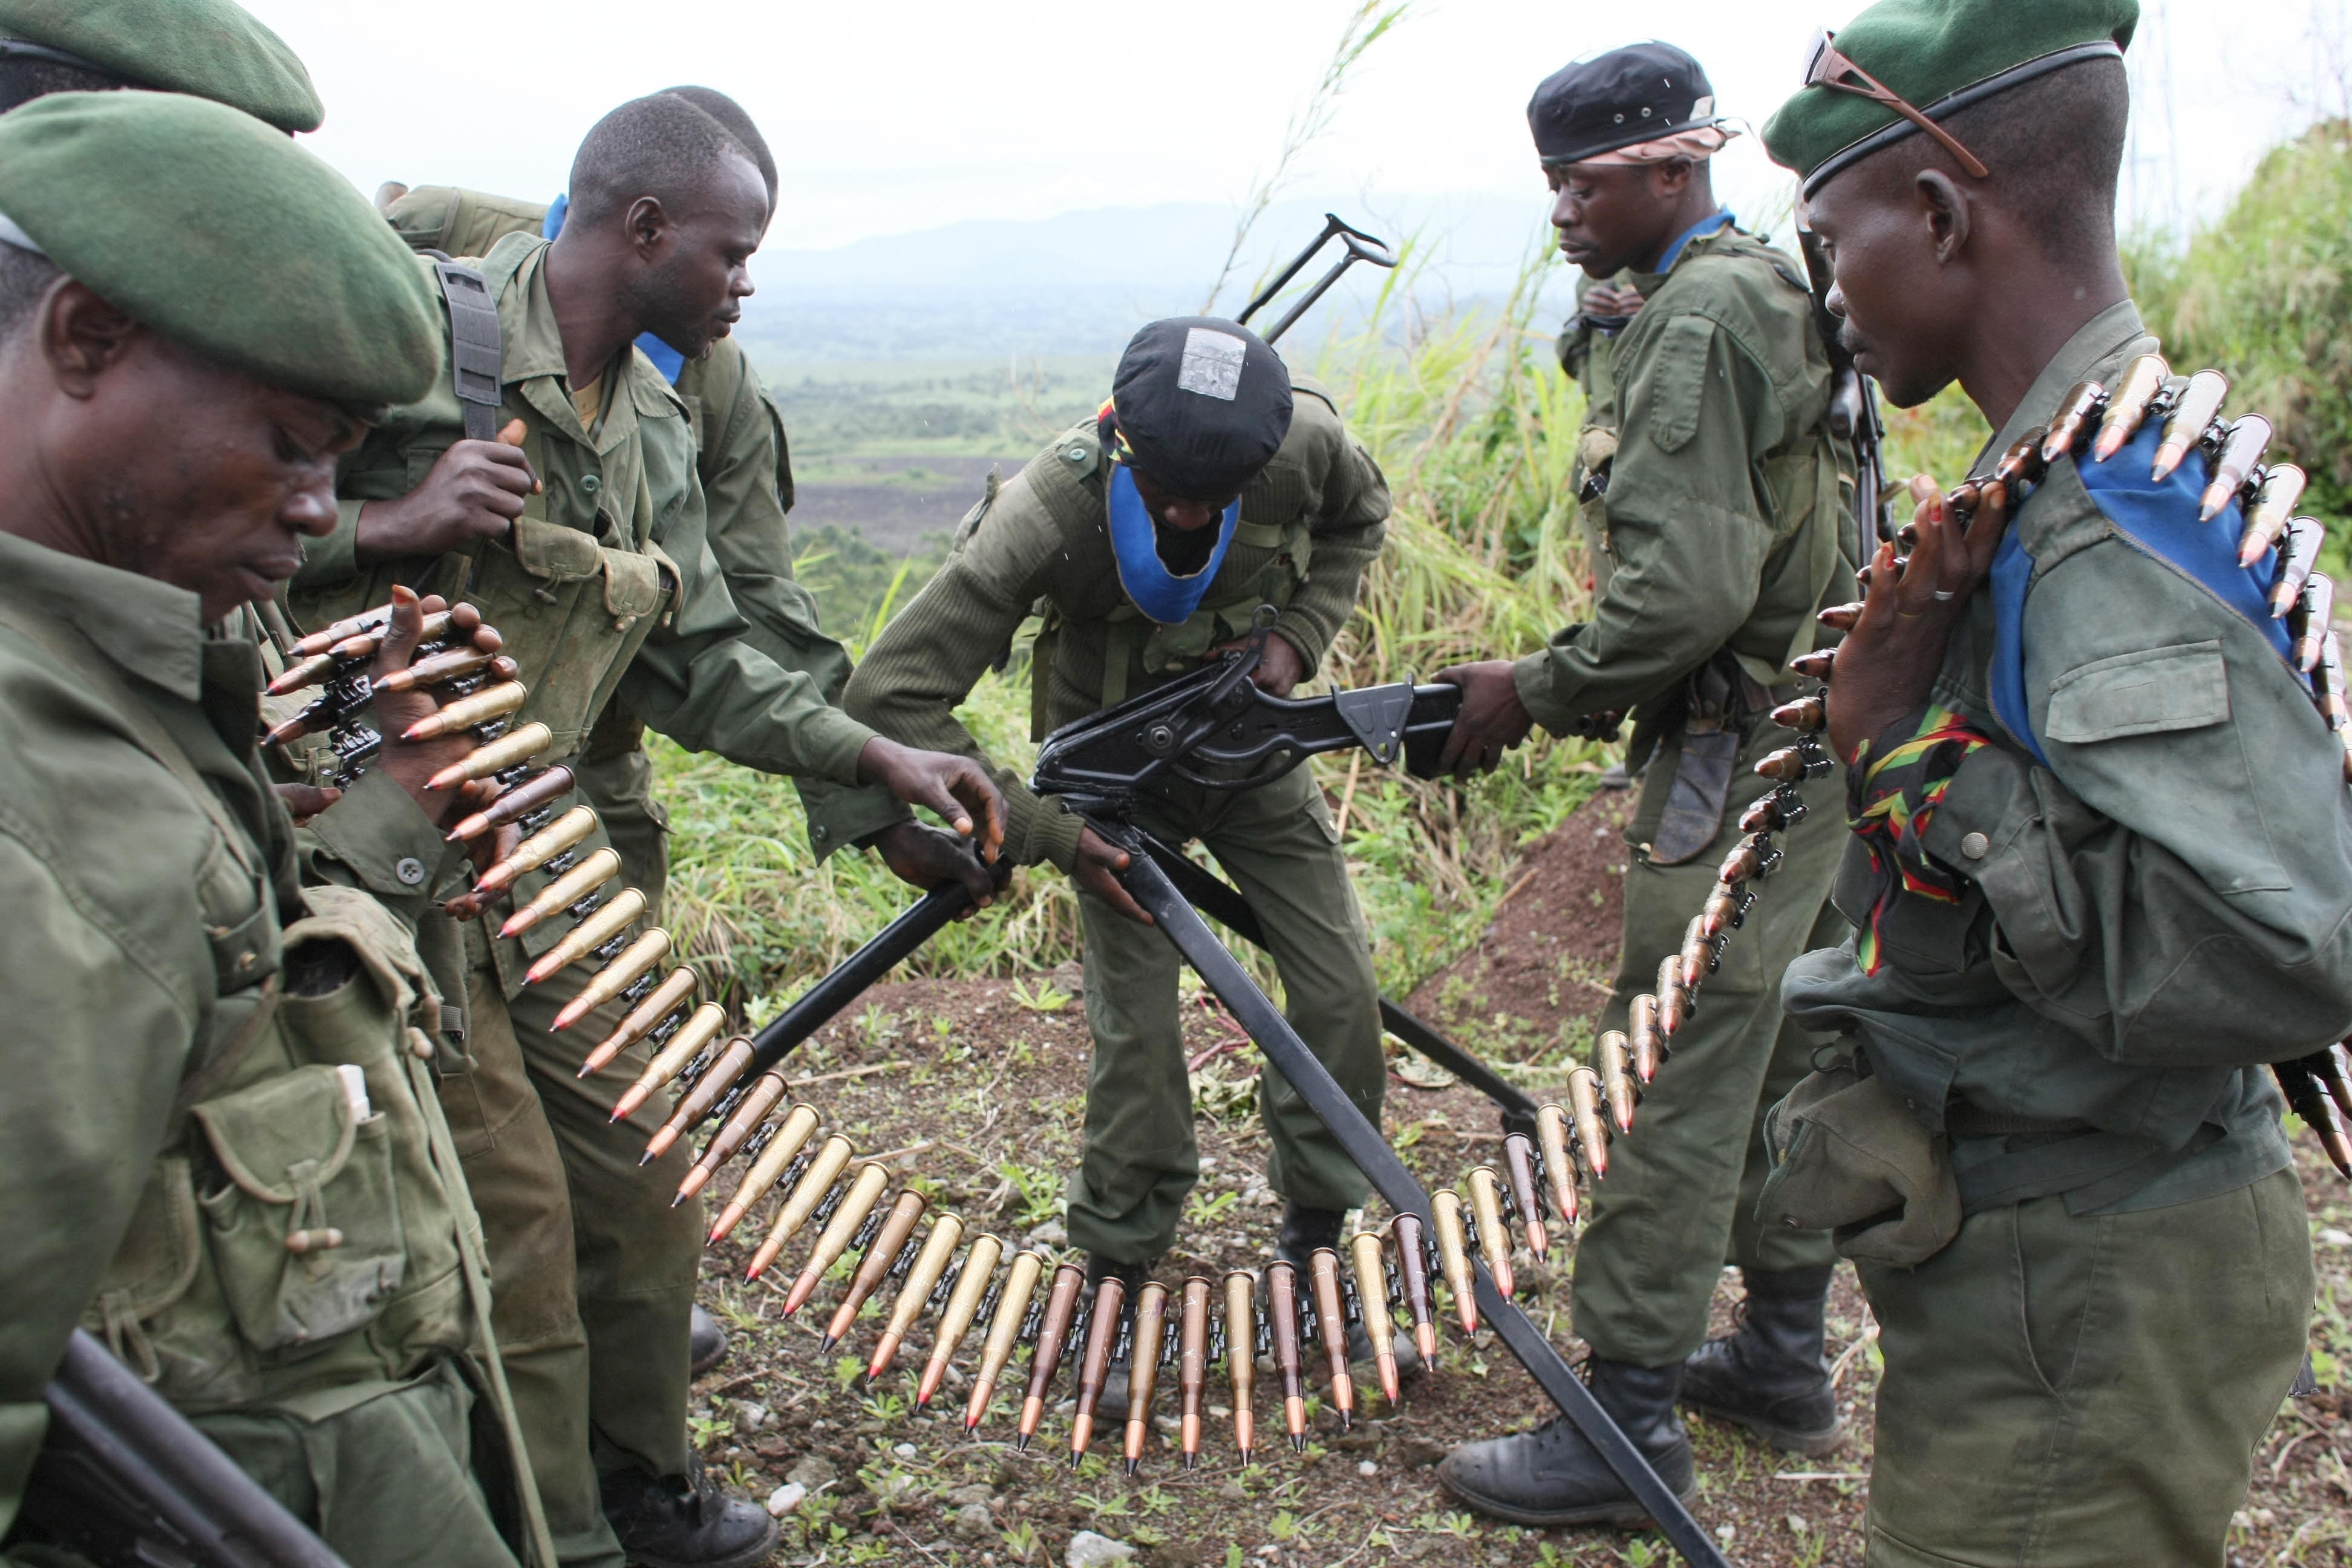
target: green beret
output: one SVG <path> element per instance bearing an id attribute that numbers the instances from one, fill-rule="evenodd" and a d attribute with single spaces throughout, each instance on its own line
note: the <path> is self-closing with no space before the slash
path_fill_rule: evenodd
<path id="1" fill-rule="evenodd" d="M 281 38 L 231 0 L 0 0 L 0 36 L 25 41 L 124 80 L 127 85 L 192 95 L 228 105 L 291 133 L 316 131 L 325 113 L 304 66 Z"/>
<path id="2" fill-rule="evenodd" d="M 1834 35 L 1835 48 L 1930 120 L 1939 121 L 1957 110 L 2062 67 L 2097 57 L 2120 58 L 2138 19 L 2138 0 L 1880 0 Z M 1809 84 L 1783 104 L 1762 129 L 1769 155 L 1798 174 L 1808 195 L 1840 170 L 1906 137 L 1923 132 L 1883 102 L 1822 86 Z"/>
<path id="3" fill-rule="evenodd" d="M 272 384 L 354 405 L 411 403 L 427 391 L 441 364 L 441 314 L 425 272 L 395 235 L 337 171 L 256 119 L 196 97 L 138 91 L 51 94 L 0 117 L 0 215 L 58 267 L 163 336 Z"/>

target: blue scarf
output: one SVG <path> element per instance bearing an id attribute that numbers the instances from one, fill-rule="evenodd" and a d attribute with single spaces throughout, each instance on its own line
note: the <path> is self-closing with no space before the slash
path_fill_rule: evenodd
<path id="1" fill-rule="evenodd" d="M 1124 463 L 1113 462 L 1107 489 L 1109 531 L 1119 583 L 1130 600 L 1153 622 L 1172 626 L 1191 618 L 1217 574 L 1237 530 L 1240 504 L 1238 498 L 1226 508 L 1219 524 L 1217 540 L 1200 571 L 1181 577 L 1171 572 L 1158 552 L 1154 519 L 1136 487 L 1132 472 Z"/>

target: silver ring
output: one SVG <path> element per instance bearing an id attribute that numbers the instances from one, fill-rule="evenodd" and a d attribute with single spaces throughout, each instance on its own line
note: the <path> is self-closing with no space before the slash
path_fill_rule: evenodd
<path id="1" fill-rule="evenodd" d="M 1950 602 L 1957 596 L 1956 591 L 1931 590 L 1931 597 L 1935 602 L 1941 603 Z"/>

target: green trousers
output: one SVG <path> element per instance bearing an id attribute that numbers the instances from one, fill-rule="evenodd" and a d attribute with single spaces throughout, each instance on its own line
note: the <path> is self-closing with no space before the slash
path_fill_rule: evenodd
<path id="1" fill-rule="evenodd" d="M 1843 783 L 1835 774 L 1803 785 L 1810 816 L 1780 838 L 1785 858 L 1777 873 L 1753 885 L 1759 896 L 1744 924 L 1730 934 L 1718 972 L 1702 982 L 1696 1008 L 1640 1103 L 1631 1134 L 1611 1144 L 1607 1176 L 1592 1187 L 1590 1220 L 1576 1247 L 1572 1328 L 1601 1358 L 1651 1368 L 1679 1362 L 1706 1342 L 1712 1296 L 1726 1264 L 1770 1270 L 1824 1266 L 1835 1260 L 1827 1233 L 1761 1229 L 1753 1215 L 1769 1165 L 1762 1135 L 1762 1113 L 1810 1071 L 1817 1037 L 1784 1022 L 1779 998 L 1782 973 L 1798 953 L 1843 941 L 1847 927 L 1826 900 L 1844 843 Z M 1672 867 L 1651 864 L 1645 849 L 1663 811 L 1680 751 L 1678 737 L 1666 740 L 1651 761 L 1631 825 L 1621 963 L 1601 1028 L 1624 1029 L 1633 996 L 1654 992 L 1660 962 L 1680 949 L 1688 921 L 1701 910 L 1722 859 L 1738 840 L 1738 816 L 1770 786 L 1751 773 L 1754 760 L 1793 739 L 1789 731 L 1763 722 L 1737 759 L 1722 830 L 1699 856 Z"/>
<path id="2" fill-rule="evenodd" d="M 1087 1014 L 1094 1042 L 1082 1162 L 1067 1190 L 1071 1244 L 1120 1262 L 1143 1262 L 1167 1250 L 1176 1239 L 1184 1200 L 1198 1179 L 1198 1156 L 1178 1006 L 1180 956 L 1165 936 L 1080 893 Z M 1378 1126 L 1386 1072 L 1369 940 L 1328 810 L 1307 768 L 1257 790 L 1223 794 L 1176 784 L 1138 823 L 1171 844 L 1201 838 L 1250 904 L 1265 931 L 1284 991 L 1286 1017 L 1359 1108 Z M 1297 1205 L 1337 1210 L 1359 1206 L 1370 1193 L 1368 1182 L 1286 1080 L 1269 1068 L 1261 1076 L 1260 1106 L 1272 1146 L 1266 1174 L 1273 1188 Z"/>
<path id="3" fill-rule="evenodd" d="M 2256 1446 L 2275 1416 L 2305 1352 L 2315 1286 L 2305 1209 L 2295 1174 L 2285 1170 L 2213 1198 L 2128 1214 L 2072 1217 L 2059 1196 L 1988 1210 L 1968 1218 L 1952 1244 L 1913 1270 L 1863 1265 L 1859 1275 L 1879 1322 L 1884 1363 L 1869 1497 L 1867 1561 L 1876 1568 L 2059 1568 L 2129 1563 L 2137 1568 L 2219 1568 L 2231 1515 L 2245 1499 Z"/>
<path id="4" fill-rule="evenodd" d="M 454 1368 L 445 1369 L 316 1420 L 284 1412 L 237 1412 L 195 1416 L 193 1423 L 354 1568 L 393 1568 L 425 1563 L 452 1568 L 515 1568 L 517 1559 L 500 1538 L 471 1470 L 469 1421 L 472 1395 Z"/>
<path id="5" fill-rule="evenodd" d="M 625 1008 L 611 1003 L 558 1037 L 547 1026 L 589 976 L 578 964 L 507 1001 L 475 927 L 469 928 L 470 1072 L 443 1079 L 442 1100 L 486 1235 L 493 1275 L 493 1324 L 555 1545 L 562 1563 L 619 1568 L 623 1556 L 601 1510 L 600 1473 L 635 1468 L 658 1477 L 683 1474 L 688 1462 L 689 1320 L 706 1226 L 699 1202 L 669 1205 L 693 1152 L 685 1142 L 643 1169 L 637 1159 L 672 1101 L 660 1094 L 625 1125 L 610 1124 L 610 1108 L 649 1059 L 642 1044 L 587 1080 L 575 1077 L 582 1056 L 617 1024 Z"/>

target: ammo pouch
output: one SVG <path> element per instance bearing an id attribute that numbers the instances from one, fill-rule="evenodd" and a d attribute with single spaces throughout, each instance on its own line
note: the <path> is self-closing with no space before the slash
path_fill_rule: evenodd
<path id="1" fill-rule="evenodd" d="M 1661 817 L 1650 839 L 1649 863 L 1660 866 L 1682 865 L 1700 856 L 1718 837 L 1727 811 L 1737 760 L 1755 715 L 1769 706 L 1769 692 L 1741 669 L 1735 656 L 1721 651 L 1690 677 L 1682 699 L 1683 716 L 1678 754 Z"/>
<path id="2" fill-rule="evenodd" d="M 1759 1200 L 1758 1219 L 1766 1226 L 1830 1230 L 1839 1254 L 1856 1260 L 1908 1268 L 1932 1258 L 1957 1236 L 1962 1218 L 1960 1193 L 1946 1140 L 1928 1132 L 1877 1076 L 1861 1076 L 1851 1058 L 1811 1073 L 1767 1112 L 1764 1131 L 1773 1167 Z"/>

